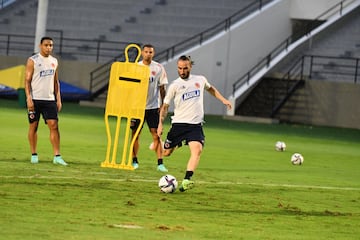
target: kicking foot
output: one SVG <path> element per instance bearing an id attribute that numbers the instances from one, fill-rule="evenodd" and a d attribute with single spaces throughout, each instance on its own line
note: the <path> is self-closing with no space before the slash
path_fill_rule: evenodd
<path id="1" fill-rule="evenodd" d="M 191 181 L 187 179 L 184 179 L 181 184 L 179 188 L 179 191 L 182 192 L 183 192 L 189 189 L 193 188 L 194 184 L 194 181 Z"/>

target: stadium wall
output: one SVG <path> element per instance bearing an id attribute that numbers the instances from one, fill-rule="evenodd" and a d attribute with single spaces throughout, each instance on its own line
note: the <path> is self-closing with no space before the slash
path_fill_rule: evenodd
<path id="1" fill-rule="evenodd" d="M 62 60 L 58 57 L 59 63 L 59 79 L 68 83 L 70 83 L 80 88 L 84 89 L 89 90 L 89 86 L 90 72 L 102 64 L 94 63 L 72 61 L 68 61 Z M 23 57 L 4 56 L 0 56 L 0 70 L 12 67 L 19 65 L 26 65 L 27 58 Z"/>
<path id="2" fill-rule="evenodd" d="M 281 121 L 312 125 L 338 127 L 360 129 L 360 109 L 356 103 L 360 102 L 360 84 L 331 82 L 318 80 L 309 80 L 305 82 L 304 87 L 295 92 L 280 111 Z"/>
<path id="3" fill-rule="evenodd" d="M 231 28 L 231 31 L 227 31 L 214 37 L 211 41 L 204 42 L 202 46 L 191 49 L 183 54 L 191 55 L 195 63 L 193 70 L 193 74 L 203 74 L 227 97 L 231 95 L 232 91 L 232 84 L 272 50 L 282 41 L 286 38 L 291 35 L 292 24 L 291 17 L 302 18 L 307 18 L 306 14 L 311 10 L 313 16 L 324 11 L 330 7 L 336 0 L 318 0 L 316 5 L 312 0 L 279 0 L 262 9 L 262 11 L 249 16 L 236 25 Z M 75 61 L 63 61 L 59 58 L 60 64 L 60 70 L 59 75 L 61 80 L 75 85 L 81 88 L 88 89 L 89 85 L 90 72 L 100 65 L 93 63 L 86 63 Z M 205 98 L 205 113 L 220 115 L 225 114 L 225 109 L 216 99 L 215 101 L 208 93 Z M 2 69 L 26 63 L 26 58 L 4 56 L 0 56 L 0 69 Z M 174 80 L 177 76 L 176 60 L 178 56 L 176 56 L 170 61 L 164 64 L 169 76 L 170 81 Z M 321 106 L 326 111 L 331 111 L 332 107 L 331 102 L 326 106 L 324 102 Z M 348 91 L 347 98 L 344 100 L 345 104 L 352 95 Z M 336 99 L 341 99 L 340 95 Z M 322 91 L 326 91 L 325 87 Z"/>
<path id="4" fill-rule="evenodd" d="M 223 32 L 200 46 L 189 50 L 185 54 L 190 55 L 195 62 L 192 73 L 205 75 L 214 86 L 228 98 L 232 93 L 232 84 L 245 74 L 256 64 L 273 50 L 278 44 L 291 35 L 292 25 L 291 20 L 289 17 L 290 1 L 275 1 L 263 8 L 261 12 L 254 13 L 232 27 L 230 31 Z M 222 115 L 226 113 L 226 109 L 218 101 L 208 94 L 205 97 L 205 113 L 209 114 Z M 168 74 L 170 80 L 177 78 L 177 70 L 176 61 L 179 56 L 175 56 L 175 58 L 165 64 Z"/>
<path id="5" fill-rule="evenodd" d="M 332 8 L 334 6 L 339 3 L 339 0 L 315 0 L 317 1 L 311 0 L 292 0 L 291 2 L 290 13 L 290 17 L 294 19 L 306 19 L 310 20 L 315 19 L 321 14 L 318 13 L 321 13 L 328 9 Z"/>

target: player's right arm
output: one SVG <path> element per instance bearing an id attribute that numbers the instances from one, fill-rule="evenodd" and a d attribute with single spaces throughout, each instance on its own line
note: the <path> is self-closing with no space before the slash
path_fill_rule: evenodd
<path id="1" fill-rule="evenodd" d="M 159 93 L 160 91 L 160 97 L 161 101 L 160 106 L 162 105 L 166 94 L 166 90 L 165 85 L 162 85 L 158 88 L 160 89 Z"/>
<path id="2" fill-rule="evenodd" d="M 157 130 L 158 137 L 159 136 L 160 138 L 163 132 L 163 123 L 166 118 L 168 114 L 168 110 L 170 105 L 171 100 L 173 99 L 176 93 L 176 86 L 175 84 L 171 84 L 167 92 L 162 105 L 160 109 L 159 116 L 159 122 Z"/>
<path id="3" fill-rule="evenodd" d="M 167 116 L 168 112 L 169 105 L 165 103 L 164 103 L 160 109 L 159 118 L 159 122 L 157 130 L 158 137 L 159 136 L 160 138 L 163 132 L 163 122 Z"/>
<path id="4" fill-rule="evenodd" d="M 34 110 L 34 106 L 31 94 L 31 83 L 34 70 L 34 61 L 29 58 L 27 61 L 25 72 L 25 88 L 26 100 L 28 111 L 32 111 Z"/>

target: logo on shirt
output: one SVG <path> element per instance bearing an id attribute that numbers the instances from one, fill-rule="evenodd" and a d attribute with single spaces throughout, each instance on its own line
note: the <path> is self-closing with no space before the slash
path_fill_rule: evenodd
<path id="1" fill-rule="evenodd" d="M 188 92 L 183 94 L 182 98 L 184 101 L 195 97 L 199 97 L 200 95 L 200 90 L 196 90 L 194 91 Z"/>
<path id="2" fill-rule="evenodd" d="M 40 71 L 40 77 L 44 77 L 52 75 L 54 75 L 54 69 L 48 69 L 46 70 Z"/>

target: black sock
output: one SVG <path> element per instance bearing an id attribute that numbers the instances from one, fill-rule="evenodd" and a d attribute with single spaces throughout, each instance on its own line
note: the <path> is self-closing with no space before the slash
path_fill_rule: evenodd
<path id="1" fill-rule="evenodd" d="M 137 157 L 133 157 L 133 163 L 138 163 L 138 161 Z"/>
<path id="2" fill-rule="evenodd" d="M 32 153 L 32 156 L 37 156 L 37 153 Z"/>
<path id="3" fill-rule="evenodd" d="M 184 179 L 186 179 L 190 180 L 191 176 L 192 178 L 193 172 L 194 171 L 186 171 L 186 173 Z"/>
<path id="4" fill-rule="evenodd" d="M 54 156 L 56 157 L 60 157 L 62 155 L 58 154 L 56 155 Z"/>
<path id="5" fill-rule="evenodd" d="M 158 165 L 164 164 L 163 163 L 163 159 L 161 158 L 159 159 L 158 160 Z"/>

